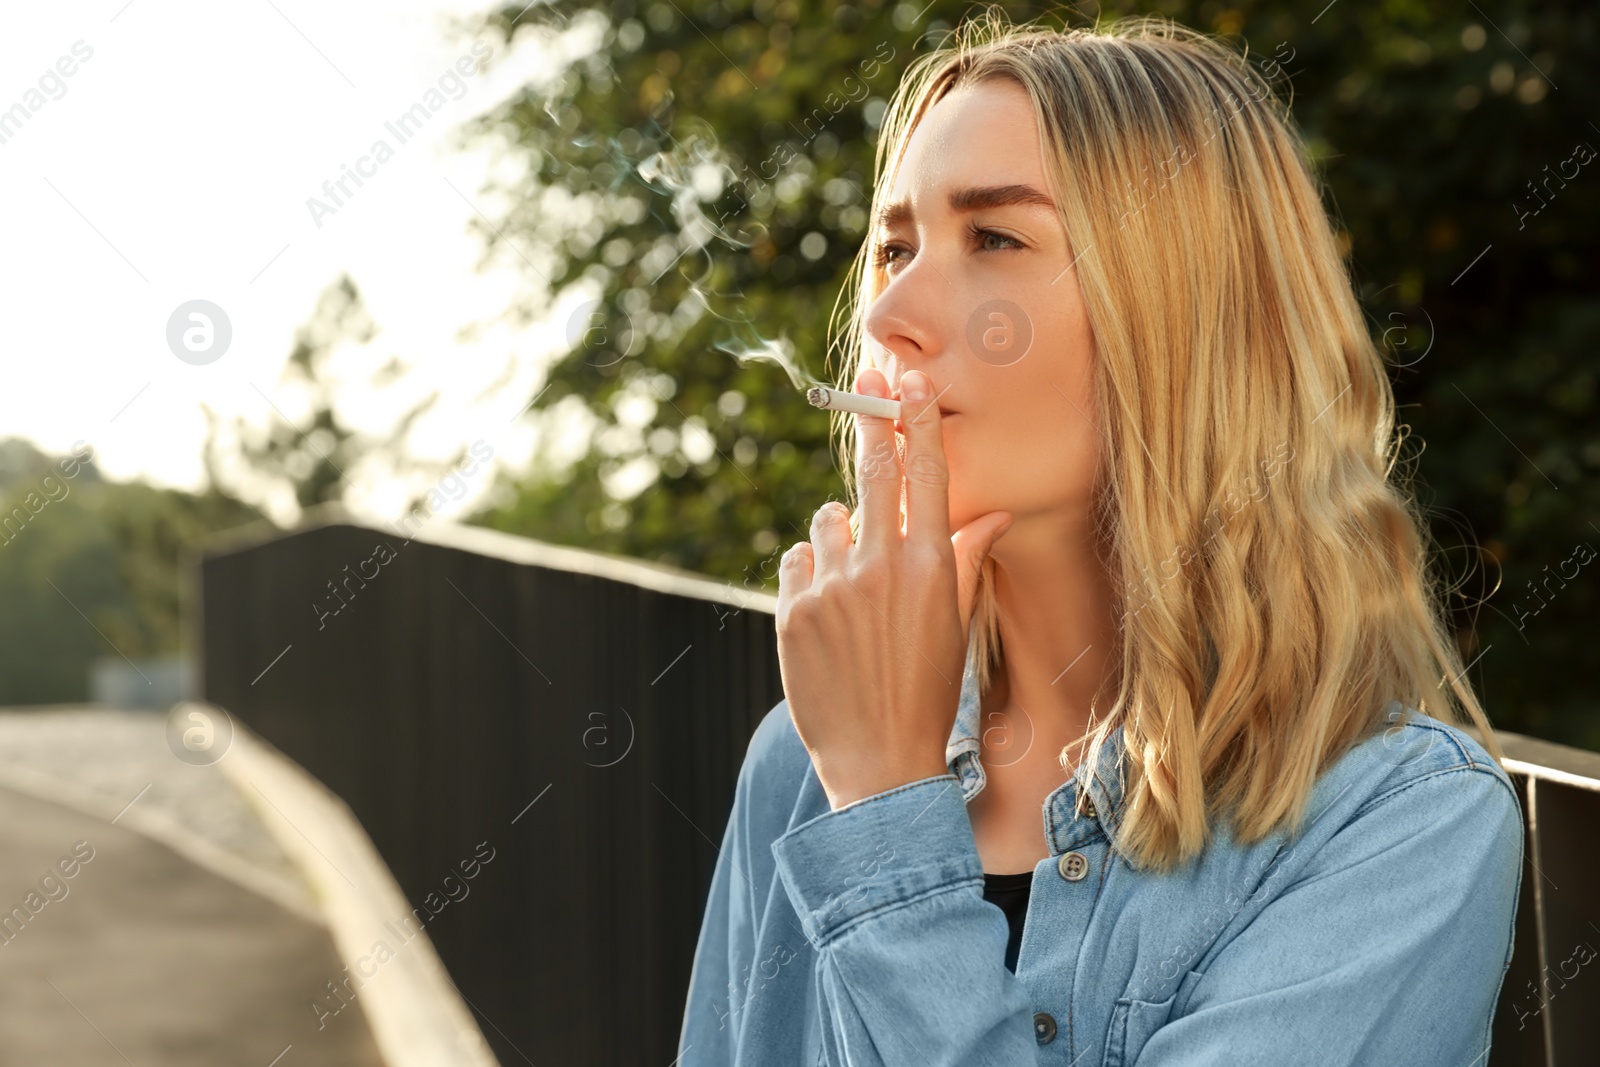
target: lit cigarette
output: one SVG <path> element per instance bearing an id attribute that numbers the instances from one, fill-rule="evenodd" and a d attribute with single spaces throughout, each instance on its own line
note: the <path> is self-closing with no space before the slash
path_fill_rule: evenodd
<path id="1" fill-rule="evenodd" d="M 901 406 L 899 401 L 838 390 L 816 385 L 807 390 L 806 397 L 809 403 L 818 408 L 856 413 L 893 419 L 900 419 Z"/>

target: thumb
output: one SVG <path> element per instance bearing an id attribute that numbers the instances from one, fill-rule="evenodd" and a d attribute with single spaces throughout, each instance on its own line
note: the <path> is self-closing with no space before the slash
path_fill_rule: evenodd
<path id="1" fill-rule="evenodd" d="M 1005 512 L 992 512 L 964 526 L 951 537 L 955 556 L 958 584 L 958 606 L 963 632 L 967 633 L 973 612 L 976 590 L 984 564 L 994 545 L 1012 526 L 1013 516 Z"/>

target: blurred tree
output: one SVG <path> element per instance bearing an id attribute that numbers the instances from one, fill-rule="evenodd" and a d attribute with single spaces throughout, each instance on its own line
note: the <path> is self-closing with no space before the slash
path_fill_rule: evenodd
<path id="1" fill-rule="evenodd" d="M 464 448 L 447 462 L 426 462 L 409 457 L 404 445 L 416 421 L 436 404 L 438 391 L 403 412 L 387 433 L 368 433 L 354 427 L 338 412 L 341 390 L 350 387 L 336 379 L 330 369 L 336 349 L 348 343 L 359 346 L 371 341 L 377 331 L 358 289 L 348 275 L 342 275 L 321 293 L 311 318 L 299 328 L 279 384 L 289 394 L 298 396 L 308 414 L 292 420 L 272 397 L 263 395 L 277 416 L 264 430 L 237 416 L 227 425 L 208 406 L 202 405 L 209 426 L 204 462 L 210 484 L 271 509 L 292 495 L 293 508 L 276 508 L 279 521 L 291 521 L 307 506 L 344 500 L 350 473 L 360 464 L 368 465 L 368 473 L 408 471 L 430 483 L 461 460 Z M 402 364 L 392 357 L 357 383 L 365 391 L 389 384 L 403 375 Z M 421 495 L 414 495 L 408 505 L 415 506 Z"/>
<path id="2" fill-rule="evenodd" d="M 353 428 L 335 411 L 342 384 L 329 373 L 332 353 L 342 342 L 366 343 L 376 332 L 353 281 L 341 276 L 321 294 L 314 314 L 298 331 L 281 380 L 309 412 L 303 429 L 289 422 L 273 397 L 266 398 L 280 418 L 261 431 L 236 418 L 228 427 L 206 407 L 211 430 L 203 456 L 210 487 L 200 494 L 103 480 L 90 458 L 65 475 L 64 458 L 47 456 L 22 439 L 0 440 L 0 601 L 9 607 L 0 617 L 0 705 L 70 702 L 87 699 L 90 664 L 98 658 L 121 655 L 131 660 L 175 655 L 186 648 L 183 624 L 195 603 L 190 559 L 211 533 L 263 520 L 262 512 L 239 497 L 270 503 L 275 490 L 299 508 L 343 498 L 347 473 L 358 466 L 408 474 L 425 488 L 414 492 L 407 508 L 418 506 L 429 485 L 461 459 L 433 463 L 408 457 L 403 444 L 413 424 L 437 400 L 437 393 L 404 411 L 390 432 L 375 435 Z M 402 374 L 398 361 L 391 360 L 361 381 L 363 389 L 388 384 Z"/>
<path id="3" fill-rule="evenodd" d="M 498 143 L 521 167 L 497 188 L 506 211 L 481 227 L 490 249 L 514 250 L 540 279 L 526 316 L 545 314 L 561 299 L 584 299 L 567 327 L 572 356 L 555 364 L 534 408 L 590 425 L 587 450 L 567 464 L 542 455 L 509 502 L 480 517 L 495 528 L 666 561 L 755 586 L 774 569 L 762 561 L 801 537 L 816 506 L 843 491 L 828 450 L 829 416 L 809 409 L 775 367 L 732 360 L 723 350 L 756 348 L 782 334 L 809 373 L 824 377 L 827 317 L 865 230 L 876 122 L 899 73 L 972 7 L 965 3 L 583 0 L 500 8 L 487 26 L 508 42 L 526 36 L 559 40 L 566 65 L 467 128 L 465 140 Z M 1594 676 L 1598 571 L 1539 588 L 1582 540 L 1599 547 L 1595 381 L 1600 315 L 1592 281 L 1600 174 L 1577 147 L 1599 144 L 1595 9 L 1585 2 L 1509 0 L 1488 17 L 1445 0 L 1297 7 L 1254 0 L 1107 0 L 1099 19 L 1152 11 L 1238 40 L 1255 63 L 1276 62 L 1327 192 L 1374 335 L 1391 355 L 1401 413 L 1428 452 L 1411 448 L 1455 607 L 1455 622 L 1476 683 L 1500 726 L 1600 749 L 1600 727 L 1585 680 Z M 1012 17 L 1092 22 L 1072 9 L 1007 3 Z"/>
<path id="4" fill-rule="evenodd" d="M 124 656 L 132 660 L 177 655 L 186 645 L 183 625 L 195 602 L 187 570 L 188 556 L 213 532 L 260 520 L 258 511 L 215 490 L 200 494 L 102 480 L 91 458 L 80 463 L 45 455 L 21 439 L 0 440 L 0 514 L 9 520 L 0 537 L 0 646 L 0 705 L 44 704 L 87 700 L 90 665 L 98 658 Z"/>

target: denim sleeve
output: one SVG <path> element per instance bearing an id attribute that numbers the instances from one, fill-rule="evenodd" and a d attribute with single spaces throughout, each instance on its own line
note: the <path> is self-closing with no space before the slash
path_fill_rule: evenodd
<path id="1" fill-rule="evenodd" d="M 910 1064 L 1014 1067 L 1038 1062 L 1030 999 L 1023 985 L 1003 966 L 1008 930 L 1003 912 L 982 900 L 982 869 L 961 789 L 954 775 L 942 775 L 900 786 L 812 818 L 777 838 L 770 847 L 783 885 L 816 953 L 816 979 L 828 1062 L 863 1067 Z"/>
<path id="2" fill-rule="evenodd" d="M 679 1063 L 703 1065 L 732 1065 L 736 1059 L 745 998 L 741 978 L 748 981 L 755 953 L 756 931 L 755 885 L 770 881 L 771 862 L 765 855 L 755 856 L 751 847 L 756 785 L 768 776 L 775 718 L 770 714 L 751 739 L 736 782 L 735 795 L 716 862 L 692 966 L 690 984 L 679 1041 Z M 753 868 L 752 860 L 766 872 Z"/>
<path id="3" fill-rule="evenodd" d="M 1509 963 L 1522 870 L 1523 824 L 1519 803 L 1508 782 L 1482 764 L 1436 771 L 1373 799 L 1292 872 L 1292 879 L 1198 975 L 1181 1017 L 1162 1025 L 1171 1004 L 1121 1000 L 1112 1022 L 1129 1049 L 1143 1048 L 1132 1062 L 1141 1067 L 1223 1063 L 1247 1066 L 1406 1064 L 1415 1067 L 1464 1067 L 1485 1062 L 1495 1004 Z"/>
<path id="4" fill-rule="evenodd" d="M 740 973 L 752 951 L 731 934 L 737 924 L 733 914 L 733 902 L 739 895 L 730 884 L 733 867 L 740 862 L 738 857 L 740 836 L 736 831 L 739 809 L 737 801 L 727 826 L 713 876 L 692 965 L 690 984 L 678 1046 L 679 1061 L 723 1065 L 734 1063 L 737 993 L 730 988 L 729 975 Z M 691 1061 L 683 1058 L 691 1048 L 695 1055 Z"/>

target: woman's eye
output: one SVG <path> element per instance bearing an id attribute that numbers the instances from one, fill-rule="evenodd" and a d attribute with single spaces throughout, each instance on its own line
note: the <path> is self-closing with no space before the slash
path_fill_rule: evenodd
<path id="1" fill-rule="evenodd" d="M 974 235 L 983 251 L 998 251 L 1013 248 L 1019 248 L 1023 247 L 1020 241 L 1006 235 L 990 230 L 974 229 Z"/>
<path id="2" fill-rule="evenodd" d="M 893 242 L 885 242 L 878 245 L 875 255 L 875 261 L 877 266 L 884 269 L 890 269 L 903 263 L 910 258 L 910 250 L 904 245 Z"/>
<path id="3" fill-rule="evenodd" d="M 915 250 L 902 242 L 889 240 L 881 242 L 876 246 L 873 256 L 876 266 L 891 273 L 908 263 L 915 256 Z M 1003 233 L 972 226 L 968 228 L 968 235 L 979 251 L 994 252 L 1025 249 L 1025 245 L 1018 239 Z"/>

